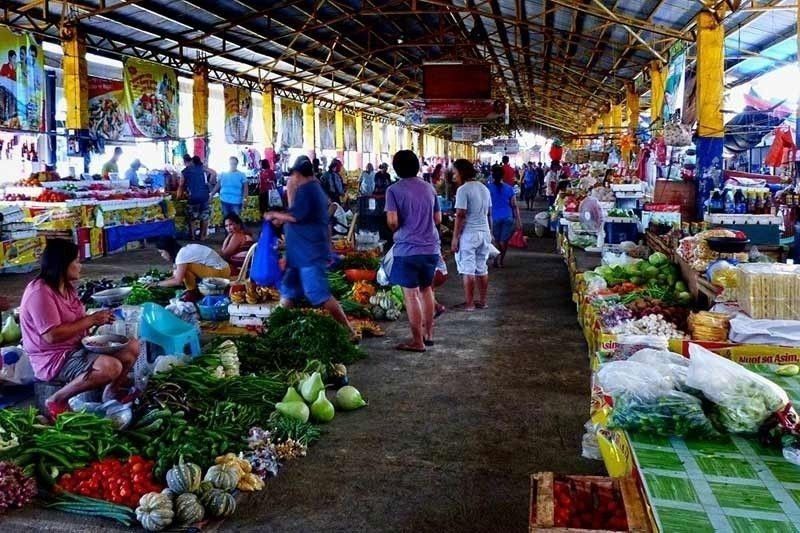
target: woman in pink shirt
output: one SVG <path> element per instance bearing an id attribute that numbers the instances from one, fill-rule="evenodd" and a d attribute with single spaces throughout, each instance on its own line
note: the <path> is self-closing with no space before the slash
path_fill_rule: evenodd
<path id="1" fill-rule="evenodd" d="M 81 265 L 78 258 L 78 247 L 70 241 L 57 239 L 48 241 L 42 256 L 40 274 L 25 288 L 20 308 L 20 324 L 22 332 L 23 346 L 27 352 L 36 378 L 42 381 L 67 383 L 45 401 L 50 418 L 69 410 L 68 400 L 77 394 L 104 386 L 103 401 L 117 398 L 139 353 L 139 345 L 135 338 L 131 340 L 126 348 L 112 355 L 100 355 L 89 352 L 82 347 L 81 341 L 90 328 L 113 322 L 113 311 L 105 309 L 87 316 L 84 308 L 73 285 L 80 277 Z"/>

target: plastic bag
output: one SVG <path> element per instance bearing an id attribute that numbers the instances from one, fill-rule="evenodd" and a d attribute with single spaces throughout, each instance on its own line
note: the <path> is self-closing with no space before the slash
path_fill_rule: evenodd
<path id="1" fill-rule="evenodd" d="M 617 428 L 651 435 L 689 437 L 709 437 L 718 436 L 719 432 L 714 428 L 702 409 L 702 402 L 697 398 L 689 394 L 678 391 L 671 391 L 653 400 L 644 401 L 634 395 L 624 394 L 616 398 L 608 423 L 608 428 Z"/>
<path id="2" fill-rule="evenodd" d="M 692 392 L 686 383 L 688 373 L 689 359 L 669 351 L 646 348 L 635 353 L 627 360 L 644 364 L 656 369 L 671 380 L 674 387 L 678 390 L 686 392 Z"/>
<path id="3" fill-rule="evenodd" d="M 392 246 L 386 253 L 381 260 L 376 279 L 379 285 L 386 286 L 390 284 L 390 275 L 393 263 L 393 250 L 394 246 Z"/>
<path id="4" fill-rule="evenodd" d="M 748 370 L 736 363 L 715 354 L 695 344 L 689 344 L 690 364 L 687 379 L 688 386 L 700 390 L 706 398 L 715 404 L 709 416 L 716 425 L 732 433 L 756 433 L 767 419 L 781 411 L 789 404 L 789 398 L 783 389 L 767 379 Z"/>
<path id="5" fill-rule="evenodd" d="M 613 361 L 602 365 L 597 374 L 597 381 L 605 393 L 610 395 L 615 399 L 624 394 L 628 394 L 644 401 L 649 400 L 654 400 L 674 390 L 673 383 L 669 376 L 664 376 L 656 369 L 641 363 L 629 361 Z"/>
<path id="6" fill-rule="evenodd" d="M 282 274 L 278 261 L 277 240 L 272 224 L 264 221 L 258 243 L 254 254 L 250 271 L 250 278 L 256 285 L 266 287 L 275 287 L 280 281 Z"/>
<path id="7" fill-rule="evenodd" d="M 34 382 L 34 373 L 28 355 L 21 347 L 15 346 L 3 347 L 0 351 L 1 360 L 0 363 L 0 382 L 2 382 L 19 385 L 26 385 Z"/>
<path id="8" fill-rule="evenodd" d="M 508 245 L 513 248 L 523 249 L 527 248 L 527 240 L 523 233 L 522 229 L 518 229 L 514 231 L 514 232 L 508 242 Z"/>

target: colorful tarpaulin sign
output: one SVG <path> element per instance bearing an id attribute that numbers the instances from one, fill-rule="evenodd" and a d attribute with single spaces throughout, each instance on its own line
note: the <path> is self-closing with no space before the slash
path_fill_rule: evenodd
<path id="1" fill-rule="evenodd" d="M 234 86 L 225 85 L 223 91 L 225 110 L 225 134 L 226 142 L 230 144 L 252 144 L 253 140 L 252 125 L 252 115 L 253 109 L 251 92 L 247 89 Z"/>
<path id="2" fill-rule="evenodd" d="M 91 133 L 97 137 L 109 140 L 118 140 L 123 137 L 130 137 L 130 130 L 126 125 L 124 110 L 124 89 L 122 80 L 111 80 L 89 76 L 88 82 L 89 110 L 89 128 Z"/>
<path id="3" fill-rule="evenodd" d="M 42 118 L 44 89 L 44 58 L 40 45 L 30 33 L 15 33 L 6 28 L 0 27 L 0 127 L 34 131 L 40 131 L 43 126 Z"/>
<path id="4" fill-rule="evenodd" d="M 670 61 L 667 74 L 665 86 L 664 111 L 663 116 L 668 120 L 682 116 L 682 108 L 684 103 L 685 83 L 685 75 L 686 53 L 682 52 L 673 57 Z"/>
<path id="5" fill-rule="evenodd" d="M 482 129 L 480 125 L 452 125 L 452 141 L 471 142 L 476 142 L 481 140 L 482 136 Z"/>
<path id="6" fill-rule="evenodd" d="M 126 119 L 133 136 L 151 138 L 178 137 L 178 118 L 179 100 L 178 81 L 174 70 L 154 63 L 133 59 L 126 59 L 123 68 L 124 96 Z"/>

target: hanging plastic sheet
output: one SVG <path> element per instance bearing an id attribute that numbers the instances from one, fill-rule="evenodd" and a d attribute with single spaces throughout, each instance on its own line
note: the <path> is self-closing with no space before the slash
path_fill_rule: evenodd
<path id="1" fill-rule="evenodd" d="M 281 111 L 281 143 L 282 147 L 291 148 L 302 148 L 303 144 L 303 113 L 301 103 L 285 99 L 281 99 L 280 103 Z"/>
<path id="2" fill-rule="evenodd" d="M 362 133 L 363 152 L 371 153 L 375 150 L 373 148 L 374 144 L 373 124 L 372 121 L 366 120 L 363 123 L 363 135 Z"/>
<path id="3" fill-rule="evenodd" d="M 349 115 L 344 115 L 344 148 L 348 151 L 358 151 L 356 120 L 356 117 Z"/>
<path id="4" fill-rule="evenodd" d="M 334 112 L 329 110 L 321 109 L 319 113 L 320 141 L 320 145 L 323 150 L 331 150 L 335 149 L 335 121 Z"/>

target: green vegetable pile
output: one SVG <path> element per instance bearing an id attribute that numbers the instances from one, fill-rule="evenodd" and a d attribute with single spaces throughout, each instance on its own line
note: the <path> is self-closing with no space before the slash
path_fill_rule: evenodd
<path id="1" fill-rule="evenodd" d="M 685 283 L 682 281 L 680 271 L 677 265 L 671 263 L 666 255 L 660 252 L 655 252 L 646 260 L 624 266 L 600 266 L 595 269 L 593 273 L 600 275 L 606 282 L 608 286 L 612 286 L 624 283 L 631 283 L 648 291 L 647 296 L 670 303 L 676 302 L 682 304 L 691 304 L 692 298 Z"/>
<path id="2" fill-rule="evenodd" d="M 13 435 L 18 444 L 0 451 L 0 459 L 7 459 L 24 468 L 26 475 L 35 475 L 39 480 L 47 485 L 52 485 L 60 474 L 85 466 L 90 462 L 104 457 L 115 452 L 126 456 L 133 452 L 133 448 L 120 441 L 112 421 L 95 415 L 81 412 L 65 413 L 59 416 L 54 425 L 44 425 L 37 422 L 37 410 L 33 407 L 24 409 L 16 408 L 0 409 L 0 427 L 8 434 Z"/>
<path id="3" fill-rule="evenodd" d="M 336 298 L 340 300 L 346 296 L 351 291 L 351 284 L 346 279 L 343 273 L 339 271 L 328 271 L 327 278 L 331 294 Z"/>
<path id="4" fill-rule="evenodd" d="M 254 337 L 244 337 L 232 339 L 236 344 L 242 373 L 260 373 L 303 369 L 309 360 L 314 359 L 319 361 L 327 368 L 336 363 L 348 364 L 362 358 L 363 354 L 350 340 L 347 330 L 329 315 L 314 310 L 292 309 L 277 307 L 269 317 L 265 331 Z"/>
<path id="5" fill-rule="evenodd" d="M 345 256 L 338 265 L 338 269 L 343 271 L 351 269 L 368 270 L 377 270 L 380 265 L 380 259 L 375 257 L 365 255 L 356 253 Z"/>
<path id="6" fill-rule="evenodd" d="M 175 297 L 176 288 L 167 287 L 149 286 L 137 281 L 133 283 L 131 292 L 127 297 L 125 301 L 125 305 L 140 305 L 147 302 L 152 302 L 164 306 L 169 304 L 170 299 Z"/>
<path id="7" fill-rule="evenodd" d="M 633 395 L 624 394 L 614 398 L 614 407 L 608 422 L 610 428 L 618 428 L 630 431 L 663 436 L 718 437 L 719 433 L 714 427 L 704 413 L 702 403 L 698 398 L 680 391 L 672 391 L 654 400 L 643 400 Z"/>

